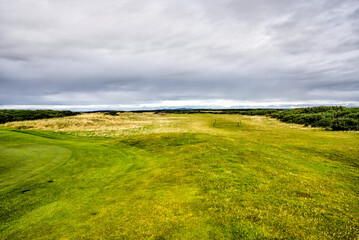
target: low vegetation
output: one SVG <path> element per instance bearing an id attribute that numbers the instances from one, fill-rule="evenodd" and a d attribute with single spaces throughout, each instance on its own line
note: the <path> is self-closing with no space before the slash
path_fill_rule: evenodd
<path id="1" fill-rule="evenodd" d="M 309 125 L 313 127 L 320 127 L 325 128 L 329 130 L 354 131 L 359 131 L 359 108 L 346 108 L 341 106 L 339 107 L 324 107 L 302 108 L 270 113 L 270 116 L 278 119 L 284 122 L 292 123 L 303 124 L 307 126 Z"/>
<path id="2" fill-rule="evenodd" d="M 355 132 L 335 132 L 283 123 L 272 117 L 231 114 L 157 114 L 147 113 L 117 113 L 116 117 L 100 113 L 82 114 L 74 116 L 22 122 L 10 122 L 0 126 L 0 239 L 356 239 L 359 235 L 359 159 L 359 134 Z"/>
<path id="3" fill-rule="evenodd" d="M 0 110 L 0 124 L 2 124 L 8 122 L 16 121 L 33 120 L 39 119 L 54 118 L 77 115 L 78 113 L 70 111 L 64 111 L 44 110 Z"/>

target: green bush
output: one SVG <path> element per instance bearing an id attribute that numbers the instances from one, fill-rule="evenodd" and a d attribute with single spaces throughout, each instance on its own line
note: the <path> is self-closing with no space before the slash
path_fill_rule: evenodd
<path id="1" fill-rule="evenodd" d="M 292 123 L 302 124 L 306 126 L 318 127 L 322 127 L 328 130 L 341 130 L 350 131 L 355 130 L 355 131 L 359 130 L 359 108 L 348 108 L 340 106 L 326 107 L 322 106 L 320 107 L 302 108 L 286 110 L 275 112 L 269 115 L 271 117 L 276 118 L 283 122 Z"/>
<path id="2" fill-rule="evenodd" d="M 359 130 L 359 121 L 358 119 L 348 118 L 340 118 L 333 120 L 332 127 L 333 130 L 348 130 L 346 131 L 355 130 L 355 131 Z"/>
<path id="3" fill-rule="evenodd" d="M 66 111 L 43 110 L 42 110 L 0 110 L 0 124 L 7 123 L 5 122 L 17 121 L 32 120 L 49 118 L 60 117 L 71 116 L 79 114 L 78 112 L 74 112 L 66 110 Z"/>

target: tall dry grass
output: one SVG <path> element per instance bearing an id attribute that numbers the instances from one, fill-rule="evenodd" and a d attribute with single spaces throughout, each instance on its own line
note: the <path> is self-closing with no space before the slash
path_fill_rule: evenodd
<path id="1" fill-rule="evenodd" d="M 237 125 L 240 120 L 242 124 L 256 128 L 263 127 L 264 130 L 267 125 L 283 125 L 293 128 L 302 128 L 301 125 L 282 123 L 277 120 L 260 116 L 242 116 L 224 115 L 198 114 L 191 114 L 190 116 L 186 114 L 155 114 L 151 112 L 141 113 L 134 113 L 127 112 L 120 113 L 116 116 L 105 115 L 104 113 L 84 113 L 79 115 L 66 117 L 28 121 L 10 122 L 3 125 L 5 127 L 17 129 L 31 129 L 42 130 L 61 131 L 71 135 L 82 136 L 97 136 L 112 137 L 129 134 L 141 134 L 162 133 L 197 132 L 217 134 L 220 128 L 212 128 L 213 121 L 217 121 L 220 126 L 224 122 L 228 122 L 228 124 Z"/>
<path id="2" fill-rule="evenodd" d="M 9 122 L 3 125 L 6 127 L 18 129 L 32 129 L 41 130 L 62 131 L 77 135 L 114 136 L 129 133 L 164 132 L 177 132 L 188 131 L 186 125 L 185 116 L 175 116 L 168 114 L 164 115 L 160 115 L 149 112 L 149 113 L 127 113 L 120 113 L 116 116 L 112 116 L 101 113 L 84 113 L 79 115 L 61 118 L 44 119 L 38 120 L 13 122 Z"/>

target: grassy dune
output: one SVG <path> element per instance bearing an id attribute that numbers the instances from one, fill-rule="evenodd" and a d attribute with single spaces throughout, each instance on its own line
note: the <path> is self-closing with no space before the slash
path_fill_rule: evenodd
<path id="1" fill-rule="evenodd" d="M 281 123 L 276 120 L 263 117 L 201 114 L 181 115 L 170 114 L 158 115 L 150 113 L 121 113 L 117 116 L 105 116 L 99 113 L 54 119 L 6 123 L 0 130 L 0 239 L 197 239 L 359 239 L 359 134 L 355 132 L 330 132 L 319 129 L 303 128 L 298 125 Z"/>

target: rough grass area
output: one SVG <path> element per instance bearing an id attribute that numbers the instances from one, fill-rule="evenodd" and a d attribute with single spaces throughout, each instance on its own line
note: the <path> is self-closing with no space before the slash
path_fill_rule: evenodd
<path id="1" fill-rule="evenodd" d="M 281 123 L 276 120 L 263 117 L 201 114 L 181 115 L 169 115 L 121 113 L 117 116 L 105 116 L 101 114 L 84 114 L 67 118 L 8 123 L 0 129 L 0 239 L 263 239 L 358 239 L 359 233 L 359 134 L 355 132 L 332 132 Z"/>

